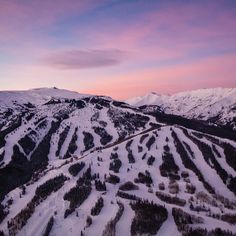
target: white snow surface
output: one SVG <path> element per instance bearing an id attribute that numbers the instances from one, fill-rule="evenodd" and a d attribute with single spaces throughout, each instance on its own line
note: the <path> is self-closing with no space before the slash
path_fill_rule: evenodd
<path id="1" fill-rule="evenodd" d="M 236 88 L 214 88 L 210 89 L 202 89 L 191 91 L 182 92 L 171 95 L 160 95 L 153 92 L 144 96 L 132 98 L 125 101 L 129 104 L 138 107 L 145 105 L 155 105 L 161 108 L 165 113 L 179 115 L 184 116 L 188 118 L 193 118 L 205 120 L 219 116 L 219 123 L 224 123 L 231 120 L 236 117 Z"/>
<path id="2" fill-rule="evenodd" d="M 92 96 L 90 95 L 84 94 L 80 94 L 80 93 L 62 89 L 58 89 L 54 87 L 55 88 L 38 88 L 29 90 L 15 91 L 0 91 L 0 106 L 7 106 L 7 107 L 11 106 L 15 103 L 20 104 L 28 103 L 29 102 L 33 104 L 38 105 L 42 104 L 52 99 L 58 99 L 56 98 L 65 99 L 79 99 L 85 97 Z"/>
<path id="3" fill-rule="evenodd" d="M 180 171 L 187 171 L 189 174 L 188 182 L 192 183 L 196 188 L 196 193 L 203 192 L 208 195 L 210 199 L 214 199 L 206 190 L 195 174 L 190 170 L 185 168 L 182 162 L 180 155 L 177 153 L 173 138 L 171 136 L 172 129 L 176 132 L 180 140 L 187 142 L 190 146 L 194 154 L 194 159 L 192 159 L 197 167 L 202 173 L 204 178 L 216 189 L 216 193 L 220 195 L 223 193 L 226 198 L 235 203 L 236 199 L 232 192 L 227 189 L 225 185 L 212 167 L 205 163 L 203 156 L 197 146 L 187 139 L 185 135 L 179 127 L 164 126 L 162 127 L 145 133 L 147 137 L 141 142 L 142 133 L 132 136 L 127 140 L 123 142 L 115 142 L 111 145 L 104 147 L 100 150 L 92 150 L 82 156 L 78 156 L 73 158 L 68 162 L 61 160 L 61 167 L 58 167 L 59 162 L 51 159 L 49 167 L 46 170 L 46 174 L 37 181 L 26 186 L 26 195 L 21 198 L 19 196 L 21 190 L 17 188 L 9 193 L 3 202 L 5 205 L 8 199 L 14 199 L 13 203 L 9 208 L 9 214 L 1 225 L 3 230 L 7 235 L 7 221 L 18 214 L 33 197 L 37 187 L 48 180 L 60 174 L 66 175 L 70 179 L 65 182 L 63 187 L 48 197 L 37 207 L 25 226 L 16 234 L 20 236 L 27 235 L 42 235 L 46 228 L 49 219 L 53 214 L 54 218 L 54 223 L 50 235 L 62 236 L 67 234 L 72 235 L 78 235 L 82 230 L 87 236 L 101 235 L 104 230 L 107 223 L 115 217 L 118 207 L 116 200 L 120 201 L 125 207 L 124 212 L 116 226 L 116 235 L 130 235 L 130 228 L 135 214 L 128 203 L 131 201 L 115 196 L 118 190 L 120 185 L 128 181 L 133 181 L 137 177 L 139 172 L 144 172 L 148 170 L 153 180 L 151 187 L 152 192 L 149 192 L 149 188 L 145 184 L 137 183 L 139 189 L 126 192 L 165 206 L 168 212 L 168 218 L 163 224 L 157 234 L 161 236 L 177 235 L 181 235 L 172 216 L 172 208 L 178 206 L 164 202 L 159 199 L 155 196 L 155 191 L 160 191 L 158 185 L 163 182 L 165 186 L 163 193 L 169 194 L 168 186 L 170 182 L 169 178 L 161 175 L 159 169 L 162 162 L 162 156 L 165 145 L 168 145 L 176 163 L 179 167 Z M 75 177 L 71 176 L 68 171 L 69 166 L 82 161 L 85 162 L 87 167 L 90 165 L 93 173 L 99 173 L 100 178 L 103 182 L 105 175 L 114 174 L 120 177 L 120 183 L 115 185 L 106 182 L 107 190 L 105 193 L 97 191 L 92 183 L 92 192 L 80 207 L 76 208 L 74 212 L 65 219 L 63 214 L 68 207 L 68 202 L 63 199 L 64 194 L 77 183 L 76 181 L 82 173 Z M 193 197 L 195 205 L 200 206 L 203 204 L 213 212 L 220 215 L 223 208 L 224 213 L 235 214 L 236 210 L 236 204 L 232 209 L 224 208 L 221 202 L 217 200 L 217 207 L 210 204 L 197 200 L 195 194 L 186 193 L 186 179 L 181 177 L 178 181 L 179 191 L 177 194 L 170 194 L 173 198 L 175 196 L 186 200 L 186 205 L 180 208 L 190 214 L 203 218 L 204 223 L 199 226 L 202 228 L 213 229 L 218 226 L 225 230 L 229 230 L 236 233 L 235 225 L 209 217 L 205 211 L 199 213 L 190 210 L 189 198 Z M 86 227 L 86 220 L 90 213 L 91 209 L 99 197 L 104 198 L 104 206 L 98 216 L 92 216 L 92 226 Z M 109 169 L 111 153 L 116 152 L 122 163 L 119 173 L 115 173 Z M 132 150 L 135 159 L 135 163 L 129 163 L 127 156 L 128 152 L 126 146 L 131 140 L 130 150 Z M 154 165 L 147 165 L 147 159 L 151 156 L 155 157 Z M 156 139 L 149 149 L 147 144 L 151 136 Z M 228 164 L 224 161 L 220 161 L 225 170 L 229 169 Z M 230 174 L 236 177 L 236 171 L 231 169 Z M 142 146 L 142 151 L 138 152 L 138 146 Z M 97 156 L 101 157 L 103 161 L 98 161 Z M 142 158 L 146 152 L 146 159 Z M 223 153 L 221 159 L 225 159 Z M 130 171 L 126 171 L 129 167 Z"/>
<path id="4" fill-rule="evenodd" d="M 0 92 L 0 108 L 6 109 L 11 108 L 14 112 L 7 117 L 0 128 L 1 132 L 10 127 L 15 118 L 25 109 L 19 105 L 30 102 L 37 107 L 27 110 L 27 112 L 35 112 L 33 117 L 28 120 L 24 117 L 20 126 L 6 134 L 4 146 L 0 150 L 0 156 L 4 153 L 1 168 L 5 167 L 11 161 L 15 144 L 30 162 L 31 156 L 52 126 L 52 122 L 60 122 L 56 130 L 52 135 L 49 142 L 48 164 L 35 181 L 31 180 L 25 184 L 26 194 L 21 197 L 22 189 L 18 187 L 9 192 L 5 197 L 1 204 L 10 212 L 0 224 L 0 230 L 9 235 L 8 222 L 22 211 L 35 195 L 36 189 L 47 181 L 61 174 L 68 177 L 63 186 L 52 193 L 36 206 L 34 211 L 24 226 L 17 230 L 16 236 L 39 236 L 43 235 L 50 217 L 54 216 L 54 223 L 50 235 L 61 236 L 68 235 L 77 236 L 83 231 L 86 236 L 102 235 L 108 222 L 115 217 L 118 209 L 117 200 L 124 205 L 124 212 L 115 227 L 116 236 L 131 235 L 131 227 L 135 214 L 130 205 L 130 200 L 116 196 L 120 186 L 128 181 L 132 181 L 138 186 L 138 190 L 132 190 L 125 192 L 165 207 L 168 213 L 168 218 L 161 226 L 156 235 L 161 236 L 177 236 L 183 234 L 178 229 L 172 213 L 172 208 L 180 208 L 186 213 L 202 218 L 204 223 L 187 225 L 194 228 L 198 227 L 210 230 L 219 227 L 224 230 L 228 230 L 236 234 L 236 225 L 212 217 L 204 210 L 198 212 L 190 209 L 190 201 L 196 207 L 204 207 L 212 213 L 220 215 L 229 214 L 236 216 L 236 199 L 235 194 L 228 186 L 230 179 L 236 178 L 236 170 L 224 152 L 224 144 L 231 145 L 232 149 L 236 149 L 236 145 L 234 141 L 212 136 L 176 125 L 169 125 L 162 123 L 157 123 L 154 117 L 143 114 L 141 110 L 114 105 L 111 98 L 105 98 L 110 101 L 109 106 L 96 107 L 99 104 L 87 102 L 85 107 L 79 108 L 73 103 L 44 104 L 52 99 L 81 99 L 87 97 L 97 97 L 64 90 L 43 88 L 28 91 L 10 92 Z M 234 106 L 235 102 L 236 89 L 213 89 L 181 93 L 171 96 L 158 95 L 153 93 L 142 98 L 138 98 L 127 101 L 132 105 L 138 106 L 145 105 L 158 105 L 168 113 L 176 112 L 190 114 L 194 116 L 212 106 L 212 114 L 208 114 L 205 118 L 217 113 L 222 106 L 228 108 Z M 80 178 L 88 167 L 91 167 L 92 174 L 99 174 L 99 179 L 106 182 L 106 192 L 96 191 L 94 179 L 91 182 L 92 190 L 88 198 L 65 219 L 64 214 L 69 205 L 69 201 L 64 200 L 64 195 L 76 185 L 76 181 Z M 171 177 L 161 174 L 161 167 L 165 161 L 164 154 L 167 147 L 179 169 L 176 174 L 180 178 L 175 180 L 180 190 L 174 194 L 170 192 Z M 215 159 L 226 173 L 228 179 L 225 183 L 211 160 L 207 162 L 200 148 L 188 137 L 193 137 L 208 145 Z M 215 194 L 210 193 L 197 174 L 191 168 L 187 167 L 183 160 L 183 153 L 179 153 L 173 133 L 175 133 L 183 146 L 184 150 L 188 153 L 188 157 L 200 172 L 204 180 L 215 189 Z M 181 206 L 163 201 L 156 196 L 157 191 L 186 201 L 185 205 Z M 104 206 L 98 216 L 91 216 L 91 210 L 100 196 L 104 199 Z M 100 135 L 96 133 L 94 127 L 102 128 L 113 137 L 108 143 L 102 144 Z M 150 186 L 136 181 L 140 172 L 145 173 L 148 170 L 153 182 Z M 72 176 L 69 171 L 69 167 L 79 162 L 84 162 L 86 167 L 75 176 Z M 113 161 L 110 155 L 116 153 L 122 164 L 117 173 L 109 167 Z M 29 137 L 36 143 L 29 153 L 20 141 L 25 135 Z M 84 132 L 89 132 L 93 138 L 93 147 L 85 149 Z M 130 131 L 127 127 L 131 126 L 142 120 L 141 115 L 150 118 L 143 126 Z M 118 176 L 121 181 L 117 184 L 110 184 L 105 177 L 111 174 Z M 63 159 L 69 148 L 71 141 L 75 149 L 68 159 Z M 197 190 L 193 193 L 187 192 L 187 184 L 192 184 Z M 134 158 L 134 163 L 129 162 L 128 155 L 130 149 Z M 92 224 L 88 227 L 86 221 L 88 216 L 92 217 Z M 147 163 L 151 156 L 155 158 L 152 164 Z M 230 208 L 224 206 L 224 201 L 232 204 Z M 205 194 L 205 199 L 198 199 L 199 194 Z M 72 140 L 76 130 L 77 138 L 73 144 Z M 68 126 L 68 131 L 63 139 L 62 135 Z M 227 118 L 226 110 L 223 109 L 223 117 Z M 183 172 L 188 173 L 189 177 L 182 177 Z M 128 131 L 122 139 L 120 133 Z M 159 185 L 163 183 L 165 188 L 161 190 Z M 196 133 L 201 134 L 202 138 L 197 136 Z M 121 118 L 120 124 L 116 119 Z M 132 115 L 137 116 L 135 121 Z M 234 114 L 233 109 L 229 115 Z M 9 205 L 10 199 L 14 201 Z M 15 105 L 18 109 L 13 109 Z M 109 112 L 113 112 L 111 117 Z M 126 121 L 128 126 L 124 126 Z M 215 141 L 211 141 L 210 137 Z"/>

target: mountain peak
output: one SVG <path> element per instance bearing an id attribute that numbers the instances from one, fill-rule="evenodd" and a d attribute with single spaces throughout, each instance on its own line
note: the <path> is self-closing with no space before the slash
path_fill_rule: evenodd
<path id="1" fill-rule="evenodd" d="M 234 120 L 236 116 L 236 88 L 207 88 L 201 89 L 181 92 L 171 95 L 158 95 L 152 92 L 149 94 L 142 97 L 138 97 L 125 101 L 131 105 L 139 107 L 145 105 L 155 105 L 159 107 L 167 113 L 177 115 L 183 116 L 189 118 L 202 119 L 204 120 L 217 119 L 220 124 L 227 124 L 229 123 L 236 127 L 236 125 Z"/>
<path id="2" fill-rule="evenodd" d="M 66 99 L 79 99 L 85 97 L 91 96 L 92 95 L 85 94 L 81 94 L 77 92 L 63 89 L 59 89 L 55 87 L 50 87 L 52 88 L 43 87 L 45 88 L 36 88 L 28 90 L 12 91 L 0 91 L 0 105 L 3 106 L 7 106 L 12 104 L 16 102 L 18 104 L 22 104 L 30 102 L 36 104 L 42 104 L 54 98 L 59 99 L 57 98 Z"/>

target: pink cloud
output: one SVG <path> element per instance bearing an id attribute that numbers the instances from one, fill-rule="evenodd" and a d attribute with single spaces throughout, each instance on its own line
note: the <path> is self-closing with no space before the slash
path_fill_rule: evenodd
<path id="1" fill-rule="evenodd" d="M 125 60 L 127 53 L 123 51 L 116 49 L 90 50 L 78 50 L 74 49 L 74 50 L 63 51 L 58 53 L 50 54 L 44 58 L 43 59 L 43 60 L 45 64 L 54 68 L 63 69 L 79 69 L 94 68 L 103 67 L 114 66 L 119 64 Z"/>

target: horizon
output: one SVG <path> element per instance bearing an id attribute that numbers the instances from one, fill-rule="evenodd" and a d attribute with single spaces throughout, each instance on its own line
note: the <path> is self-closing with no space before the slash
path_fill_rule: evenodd
<path id="1" fill-rule="evenodd" d="M 129 97 L 128 97 L 124 99 L 117 99 L 111 96 L 106 95 L 104 94 L 100 94 L 82 93 L 79 91 L 71 90 L 63 88 L 59 88 L 55 86 L 51 87 L 46 87 L 32 88 L 16 90 L 0 90 L 0 94 L 2 92 L 25 92 L 34 90 L 53 89 L 65 91 L 75 93 L 73 92 L 83 95 L 99 96 L 104 97 L 109 97 L 114 100 L 127 102 L 128 101 L 139 98 L 141 99 L 152 94 L 152 95 L 161 96 L 170 96 L 179 94 L 183 93 L 187 93 L 196 92 L 204 90 L 235 90 L 236 88 L 236 87 L 220 87 L 202 88 L 190 90 L 186 90 L 180 91 L 173 93 L 158 93 L 155 91 L 151 91 L 147 93 L 143 94 L 138 94 L 137 96 Z"/>
<path id="2" fill-rule="evenodd" d="M 161 94 L 172 94 L 185 91 L 207 88 L 236 88 L 235 76 L 236 70 L 236 2 L 232 0 L 202 1 L 188 1 L 184 0 L 170 1 L 143 1 L 91 0 L 82 2 L 74 0 L 41 1 L 37 0 L 33 1 L 24 0 L 20 2 L 16 0 L 6 1 L 0 0 L 1 5 L 0 12 L 0 90 L 6 91 L 17 90 L 28 90 L 29 88 L 56 87 L 87 94 L 101 94 L 115 99 L 122 100 L 155 92 Z"/>

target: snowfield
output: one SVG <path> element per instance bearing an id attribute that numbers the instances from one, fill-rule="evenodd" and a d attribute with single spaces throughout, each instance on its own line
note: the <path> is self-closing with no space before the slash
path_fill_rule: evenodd
<path id="1" fill-rule="evenodd" d="M 236 88 L 215 88 L 213 89 L 203 89 L 191 91 L 183 92 L 171 95 L 160 95 L 155 93 L 151 93 L 146 95 L 142 97 L 138 97 L 132 98 L 126 101 L 129 104 L 138 107 L 148 105 L 146 106 L 153 105 L 158 106 L 162 111 L 168 114 L 180 115 L 189 118 L 193 118 L 203 120 L 208 120 L 214 123 L 219 124 L 226 124 L 230 125 L 236 130 Z"/>
<path id="2" fill-rule="evenodd" d="M 1 111 L 0 132 L 0 235 L 53 235 L 57 236 L 72 235 L 103 235 L 158 235 L 162 236 L 191 235 L 236 235 L 236 139 L 225 138 L 179 124 L 170 124 L 157 121 L 155 117 L 123 102 L 115 101 L 107 97 L 84 95 L 57 89 L 38 89 L 23 93 L 19 92 L 9 92 L 4 103 L 4 95 L 0 93 L 0 107 Z M 215 103 L 234 92 L 223 93 L 216 90 L 217 97 Z M 207 98 L 203 90 L 202 95 L 202 100 Z M 149 102 L 155 100 L 152 93 Z M 186 97 L 187 105 L 187 94 L 178 96 Z M 140 100 L 137 106 L 143 105 Z M 191 101 L 193 93 L 188 97 Z"/>

